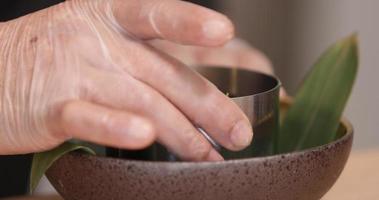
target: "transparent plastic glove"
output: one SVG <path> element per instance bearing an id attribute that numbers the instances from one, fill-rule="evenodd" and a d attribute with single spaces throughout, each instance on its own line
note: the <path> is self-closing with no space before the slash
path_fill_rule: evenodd
<path id="1" fill-rule="evenodd" d="M 252 141 L 252 128 L 243 112 L 213 85 L 177 60 L 147 44 L 143 41 L 157 38 L 183 44 L 207 46 L 220 46 L 233 37 L 233 26 L 227 18 L 213 11 L 186 2 L 170 0 L 73 0 L 0 25 L 0 154 L 14 154 L 41 151 L 52 148 L 69 139 L 76 138 L 104 145 L 129 149 L 139 149 L 147 146 L 156 140 L 185 160 L 223 160 L 194 126 L 199 126 L 206 130 L 220 144 L 231 150 L 241 150 Z"/>

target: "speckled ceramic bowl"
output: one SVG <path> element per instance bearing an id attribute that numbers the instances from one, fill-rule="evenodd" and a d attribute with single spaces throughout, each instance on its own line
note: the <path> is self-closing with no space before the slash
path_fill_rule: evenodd
<path id="1" fill-rule="evenodd" d="M 353 136 L 353 129 L 348 121 L 342 119 L 339 131 L 340 138 L 331 143 L 307 150 L 274 156 L 216 162 L 193 163 L 189 162 L 157 162 L 124 160 L 97 156 L 85 155 L 78 153 L 67 154 L 57 161 L 47 172 L 47 177 L 62 196 L 68 200 L 104 200 L 108 199 L 123 200 L 234 200 L 298 200 L 313 200 L 320 199 L 333 185 L 341 173 L 348 158 L 352 144 Z"/>

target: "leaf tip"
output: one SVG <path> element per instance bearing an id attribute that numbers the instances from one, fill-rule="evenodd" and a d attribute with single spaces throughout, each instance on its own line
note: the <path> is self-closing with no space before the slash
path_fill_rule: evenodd
<path id="1" fill-rule="evenodd" d="M 356 32 L 346 38 L 344 41 L 350 45 L 353 46 L 357 47 L 358 45 L 358 32 Z"/>
<path id="2" fill-rule="evenodd" d="M 350 49 L 350 52 L 354 55 L 351 55 L 355 58 L 357 65 L 356 63 L 356 68 L 358 67 L 359 57 L 359 39 L 358 32 L 356 32 L 354 33 L 342 40 L 342 46 L 346 47 L 344 48 L 346 49 Z"/>

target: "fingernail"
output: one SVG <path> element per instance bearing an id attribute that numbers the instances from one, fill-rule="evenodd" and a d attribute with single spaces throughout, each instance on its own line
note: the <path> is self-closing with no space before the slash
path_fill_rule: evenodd
<path id="1" fill-rule="evenodd" d="M 253 134 L 252 129 L 250 124 L 245 122 L 246 121 L 239 121 L 239 122 L 235 124 L 231 132 L 231 136 L 230 137 L 231 141 L 235 147 L 239 150 L 249 146 L 252 140 Z"/>
<path id="2" fill-rule="evenodd" d="M 215 149 L 211 149 L 211 150 L 208 155 L 206 159 L 206 161 L 224 161 L 224 159 Z"/>
<path id="3" fill-rule="evenodd" d="M 210 21 L 206 21 L 203 25 L 203 32 L 206 38 L 213 41 L 219 41 L 221 42 L 229 40 L 233 37 L 234 33 L 233 32 L 229 26 L 229 24 L 223 20 L 208 20 Z"/>

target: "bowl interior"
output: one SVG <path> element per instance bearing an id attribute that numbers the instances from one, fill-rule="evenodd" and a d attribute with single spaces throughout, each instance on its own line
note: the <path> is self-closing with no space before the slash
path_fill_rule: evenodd
<path id="1" fill-rule="evenodd" d="M 218 89 L 226 94 L 230 97 L 237 97 L 253 95 L 258 95 L 265 92 L 270 91 L 280 86 L 279 80 L 269 75 L 266 75 L 258 72 L 240 69 L 234 68 L 212 67 L 199 67 L 195 69 L 203 76 L 209 80 L 216 85 Z"/>

